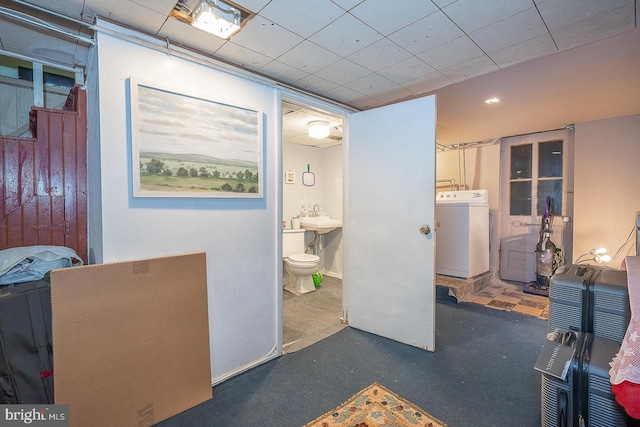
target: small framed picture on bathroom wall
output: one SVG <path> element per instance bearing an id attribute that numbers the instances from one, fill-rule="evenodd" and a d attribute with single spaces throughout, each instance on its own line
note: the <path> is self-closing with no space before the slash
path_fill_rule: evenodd
<path id="1" fill-rule="evenodd" d="M 285 174 L 285 183 L 288 184 L 294 184 L 296 179 L 296 175 L 295 172 L 291 171 L 286 171 Z"/>

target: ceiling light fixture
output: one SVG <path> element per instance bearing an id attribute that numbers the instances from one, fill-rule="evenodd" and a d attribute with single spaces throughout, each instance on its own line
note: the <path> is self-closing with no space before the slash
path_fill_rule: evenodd
<path id="1" fill-rule="evenodd" d="M 330 134 L 329 122 L 327 121 L 317 120 L 319 121 L 312 121 L 308 123 L 308 134 L 310 137 L 318 139 L 325 138 Z"/>
<path id="2" fill-rule="evenodd" d="M 241 16 L 241 11 L 237 8 L 221 1 L 217 0 L 202 0 L 198 6 L 194 10 L 192 14 L 192 26 L 223 39 L 228 39 L 240 29 L 240 25 L 242 21 Z"/>
<path id="3" fill-rule="evenodd" d="M 495 97 L 488 99 L 484 101 L 485 103 L 490 105 L 493 104 L 498 103 L 500 102 L 499 98 Z"/>

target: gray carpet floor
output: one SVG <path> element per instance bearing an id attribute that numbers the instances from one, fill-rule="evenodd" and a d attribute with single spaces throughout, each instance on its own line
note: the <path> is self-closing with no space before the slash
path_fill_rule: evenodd
<path id="1" fill-rule="evenodd" d="M 236 426 L 285 427 L 300 427 L 338 406 L 360 390 L 374 382 L 378 382 L 452 427 L 501 427 L 505 426 L 540 427 L 540 374 L 533 367 L 546 337 L 547 321 L 513 312 L 502 311 L 467 303 L 458 303 L 446 294 L 446 288 L 444 293 L 439 290 L 436 308 L 436 352 L 429 352 L 348 327 L 311 345 L 268 362 L 215 386 L 213 399 L 159 424 L 160 427 Z"/>

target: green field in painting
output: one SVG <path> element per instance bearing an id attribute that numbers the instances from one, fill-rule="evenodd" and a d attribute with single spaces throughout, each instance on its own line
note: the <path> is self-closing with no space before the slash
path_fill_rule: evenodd
<path id="1" fill-rule="evenodd" d="M 255 163 L 227 160 L 207 156 L 158 153 L 146 153 L 140 152 L 140 190 L 151 192 L 212 192 L 257 193 L 259 188 L 258 169 Z M 170 171 L 170 174 L 154 171 L 154 173 L 149 172 L 147 166 L 153 160 L 161 162 L 163 172 Z M 182 176 L 177 172 L 182 169 L 190 172 L 196 170 L 198 176 Z M 224 184 L 229 185 L 223 189 Z"/>
<path id="2" fill-rule="evenodd" d="M 244 193 L 249 193 L 252 186 L 257 193 L 258 185 L 256 181 L 250 181 L 240 180 L 233 178 L 195 177 L 167 176 L 156 174 L 150 174 L 144 172 L 140 174 L 140 190 L 145 191 L 187 192 L 224 191 L 222 187 L 225 183 L 228 184 L 235 190 L 238 184 L 242 184 L 245 190 Z"/>

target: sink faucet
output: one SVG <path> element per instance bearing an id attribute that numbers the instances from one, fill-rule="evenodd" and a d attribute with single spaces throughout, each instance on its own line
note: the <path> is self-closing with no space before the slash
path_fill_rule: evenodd
<path id="1" fill-rule="evenodd" d="M 312 215 L 314 217 L 318 217 L 319 215 L 319 206 L 317 203 L 315 205 L 314 203 Z"/>

